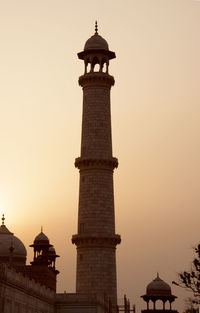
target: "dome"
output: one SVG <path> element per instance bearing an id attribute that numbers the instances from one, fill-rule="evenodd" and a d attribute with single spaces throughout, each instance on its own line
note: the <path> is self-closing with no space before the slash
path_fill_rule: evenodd
<path id="1" fill-rule="evenodd" d="M 146 290 L 146 294 L 149 296 L 156 296 L 161 295 L 170 296 L 171 294 L 171 287 L 165 282 L 161 279 L 160 278 L 158 274 L 157 276 L 152 282 L 148 284 Z"/>
<path id="2" fill-rule="evenodd" d="M 34 244 L 49 244 L 49 240 L 47 236 L 41 231 L 35 238 L 34 240 Z"/>
<path id="3" fill-rule="evenodd" d="M 2 218 L 2 224 L 0 227 L 0 261 L 5 262 L 7 262 L 6 263 L 11 261 L 14 265 L 25 265 L 27 253 L 26 249 L 24 245 L 20 239 L 18 238 L 11 232 L 8 229 L 4 224 L 4 215 Z"/>
<path id="4" fill-rule="evenodd" d="M 110 60 L 116 57 L 114 52 L 113 51 L 109 51 L 109 47 L 107 42 L 103 37 L 98 34 L 98 26 L 96 21 L 95 26 L 95 31 L 94 35 L 89 38 L 86 42 L 84 48 L 84 50 L 78 53 L 78 58 L 85 61 L 87 64 L 92 62 L 90 58 L 91 57 L 94 61 L 94 58 L 97 58 L 99 54 L 100 54 L 106 58 L 106 60 Z M 96 63 L 99 63 L 100 65 L 100 61 Z"/>
<path id="5" fill-rule="evenodd" d="M 84 47 L 84 51 L 89 50 L 99 50 L 97 49 L 103 50 L 101 49 L 105 50 L 109 50 L 109 47 L 107 41 L 96 32 L 94 35 L 87 40 Z"/>

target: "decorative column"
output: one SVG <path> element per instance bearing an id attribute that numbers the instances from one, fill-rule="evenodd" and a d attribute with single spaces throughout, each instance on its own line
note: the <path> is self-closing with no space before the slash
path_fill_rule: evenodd
<path id="1" fill-rule="evenodd" d="M 116 245 L 120 243 L 120 236 L 115 234 L 114 198 L 113 187 L 113 171 L 118 165 L 118 160 L 112 156 L 111 118 L 110 107 L 110 90 L 114 83 L 114 77 L 108 74 L 109 60 L 115 58 L 115 53 L 109 50 L 107 42 L 98 34 L 97 23 L 95 29 L 95 34 L 87 40 L 83 51 L 78 54 L 79 59 L 84 60 L 85 72 L 79 79 L 79 84 L 83 90 L 83 108 L 82 125 L 81 156 L 75 160 L 75 166 L 79 169 L 80 175 L 78 225 L 78 234 L 72 236 L 72 243 L 76 244 L 77 249 L 76 293 L 95 293 L 98 297 L 102 297 L 108 296 L 113 305 L 117 304 L 116 260 Z"/>

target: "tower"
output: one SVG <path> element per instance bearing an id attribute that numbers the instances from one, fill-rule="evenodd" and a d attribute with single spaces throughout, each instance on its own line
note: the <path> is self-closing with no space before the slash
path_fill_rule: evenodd
<path id="1" fill-rule="evenodd" d="M 95 34 L 87 40 L 83 51 L 78 54 L 79 59 L 84 60 L 85 70 L 83 75 L 79 77 L 79 84 L 83 90 L 83 105 L 82 126 L 81 153 L 80 157 L 75 160 L 75 166 L 79 169 L 80 175 L 78 220 L 78 234 L 72 236 L 72 241 L 77 247 L 77 256 L 76 293 L 94 293 L 99 297 L 108 296 L 113 306 L 117 305 L 116 262 L 116 245 L 120 243 L 120 236 L 115 234 L 114 198 L 113 187 L 113 171 L 118 165 L 118 160 L 112 156 L 111 118 L 110 107 L 110 89 L 114 84 L 114 80 L 113 76 L 109 75 L 109 61 L 115 57 L 115 52 L 109 51 L 108 42 L 98 34 L 97 23 L 95 24 Z"/>
<path id="2" fill-rule="evenodd" d="M 34 250 L 34 257 L 32 263 L 31 261 L 31 266 L 27 266 L 26 269 L 26 273 L 32 278 L 43 285 L 55 291 L 56 291 L 56 278 L 59 273 L 55 266 L 57 256 L 58 257 L 59 257 L 56 253 L 55 249 L 52 244 L 51 245 L 48 238 L 43 232 L 41 228 L 41 232 L 35 237 L 34 242 L 34 243 L 30 245 Z"/>

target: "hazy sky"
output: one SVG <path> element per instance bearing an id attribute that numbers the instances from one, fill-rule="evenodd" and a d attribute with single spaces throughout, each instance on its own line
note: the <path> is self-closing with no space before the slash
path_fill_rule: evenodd
<path id="1" fill-rule="evenodd" d="M 28 250 L 28 262 L 34 257 L 29 246 L 39 232 L 41 225 L 60 257 L 56 265 L 61 272 L 58 279 L 58 291 L 74 292 L 75 288 L 75 275 L 76 249 L 71 243 L 71 236 L 77 232 L 77 218 L 79 173 L 74 167 L 74 159 L 79 156 L 80 148 L 82 101 L 82 91 L 77 82 L 84 69 L 83 61 L 78 60 L 76 53 L 82 50 L 85 42 L 94 32 L 94 21 L 98 20 L 100 34 L 108 41 L 110 49 L 116 52 L 117 58 L 110 62 L 110 73 L 115 76 L 116 83 L 112 90 L 112 127 L 114 156 L 119 158 L 119 167 L 114 174 L 115 190 L 116 228 L 123 240 L 117 251 L 118 295 L 120 299 L 124 293 L 137 304 L 137 312 L 146 305 L 139 296 L 145 293 L 146 286 L 156 275 L 157 270 L 163 279 L 169 283 L 177 278 L 176 272 L 189 268 L 193 255 L 192 247 L 199 241 L 200 195 L 200 122 L 200 1 L 188 0 L 75 0 L 0 0 L 0 213 L 5 213 L 6 224 L 25 244 Z M 183 292 L 173 286 L 173 294 L 180 296 L 174 307 L 181 311 L 183 307 Z"/>

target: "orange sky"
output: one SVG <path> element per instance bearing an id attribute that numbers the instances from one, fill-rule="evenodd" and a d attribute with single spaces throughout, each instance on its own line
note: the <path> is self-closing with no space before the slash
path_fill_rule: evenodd
<path id="1" fill-rule="evenodd" d="M 82 92 L 77 82 L 78 78 L 83 72 L 84 64 L 77 58 L 76 53 L 82 51 L 85 41 L 94 33 L 94 20 L 98 20 L 100 33 L 108 42 L 111 50 L 115 51 L 117 58 L 110 63 L 110 73 L 115 76 L 116 83 L 112 91 L 112 124 L 114 156 L 119 158 L 119 166 L 114 175 L 115 185 L 116 229 L 122 237 L 122 242 L 117 252 L 118 276 L 118 298 L 125 294 L 136 303 L 138 313 L 145 305 L 139 296 L 144 294 L 146 285 L 155 277 L 158 270 L 160 277 L 169 283 L 176 278 L 176 273 L 183 269 L 188 269 L 193 256 L 192 248 L 199 240 L 199 214 L 200 200 L 199 196 L 200 176 L 200 104 L 200 2 L 191 0 L 92 0 L 79 1 L 53 0 L 1 0 L 0 5 L 0 137 L 1 141 L 0 158 L 0 213 L 5 213 L 7 227 L 28 246 L 39 232 L 42 224 L 45 232 L 61 257 L 56 264 L 61 273 L 58 280 L 58 290 L 73 292 L 75 287 L 75 271 L 76 251 L 71 242 L 71 235 L 76 233 L 79 175 L 73 164 L 80 151 Z M 181 311 L 183 307 L 183 301 L 181 297 L 174 306 Z M 182 291 L 173 287 L 174 294 L 181 296 Z M 28 247 L 28 261 L 32 259 L 32 251 Z"/>

